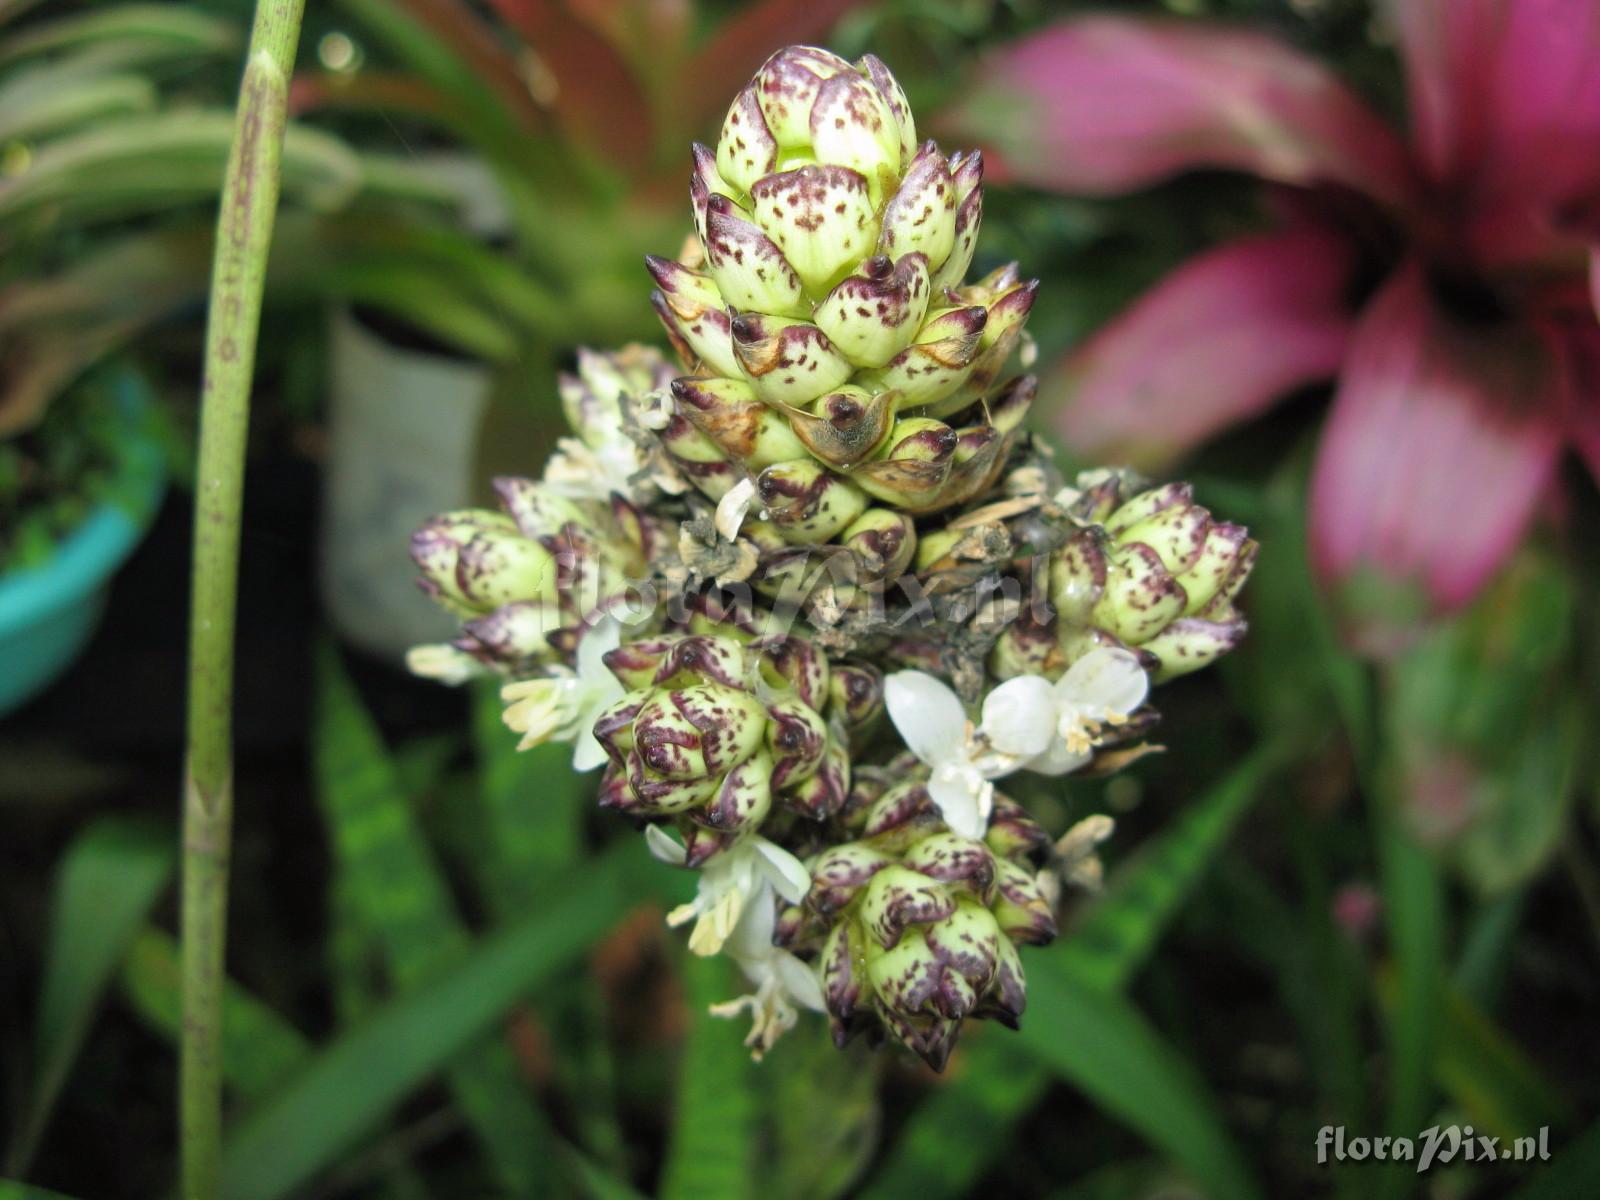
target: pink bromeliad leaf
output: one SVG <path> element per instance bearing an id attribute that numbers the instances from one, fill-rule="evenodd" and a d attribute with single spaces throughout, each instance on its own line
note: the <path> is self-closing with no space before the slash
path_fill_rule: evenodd
<path id="1" fill-rule="evenodd" d="M 1396 27 L 1405 64 L 1412 142 L 1425 171 L 1433 182 L 1451 183 L 1476 166 L 1482 147 L 1488 114 L 1488 84 L 1494 59 L 1494 42 L 1504 0 L 1390 0 L 1387 6 Z"/>
<path id="2" fill-rule="evenodd" d="M 1392 7 L 1407 65 L 1413 138 L 1425 172 L 1463 198 L 1460 215 L 1473 253 L 1485 265 L 1570 255 L 1582 242 L 1574 207 L 1592 208 L 1600 185 L 1600 5 L 1593 0 L 1395 0 Z"/>
<path id="3" fill-rule="evenodd" d="M 1489 104 L 1490 124 L 1483 183 L 1492 190 L 1563 202 L 1591 190 L 1600 179 L 1600 5 L 1593 0 L 1516 0 L 1508 4 L 1497 50 Z"/>
<path id="4" fill-rule="evenodd" d="M 988 59 L 963 99 L 940 123 L 953 137 L 976 141 L 990 156 L 994 177 L 1079 193 L 1115 193 L 1198 167 L 1233 168 L 1285 183 L 1338 182 L 1396 204 L 1411 195 L 1411 175 L 1405 149 L 1389 128 L 1321 65 L 1271 37 L 1246 32 L 1104 16 L 1072 19 L 1014 44 Z"/>
<path id="5" fill-rule="evenodd" d="M 1522 326 L 1466 326 L 1439 310 L 1418 267 L 1412 263 L 1389 280 L 1364 312 L 1355 332 L 1318 455 L 1310 498 L 1311 548 L 1315 567 L 1324 579 L 1336 584 L 1357 641 L 1375 653 L 1393 649 L 1404 628 L 1425 615 L 1456 608 L 1468 601 L 1517 544 L 1551 475 L 1562 444 L 1562 371 L 1550 345 Z"/>
<path id="6" fill-rule="evenodd" d="M 1345 295 L 1353 256 L 1344 240 L 1321 230 L 1300 229 L 1243 239 L 1206 252 L 1178 269 L 1075 351 L 1046 377 L 1047 404 L 1053 400 L 1057 428 L 1067 444 L 1086 455 L 1156 468 L 1222 429 L 1262 411 L 1295 387 L 1334 375 L 1344 354 L 1353 320 Z"/>

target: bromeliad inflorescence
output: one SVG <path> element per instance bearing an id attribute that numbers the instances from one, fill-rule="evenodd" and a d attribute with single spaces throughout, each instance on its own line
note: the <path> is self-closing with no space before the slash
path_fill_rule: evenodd
<path id="1" fill-rule="evenodd" d="M 452 512 L 419 530 L 412 548 L 427 590 L 464 620 L 456 641 L 413 651 L 412 669 L 453 683 L 486 673 L 505 678 L 506 722 L 528 744 L 571 740 L 577 769 L 605 765 L 598 802 L 640 822 L 655 857 L 699 872 L 698 898 L 671 913 L 698 954 L 730 953 L 755 990 L 715 1011 L 752 1013 L 758 1055 L 808 1009 L 827 1011 L 837 1039 L 891 1036 L 941 1067 L 965 1017 L 1021 1018 L 1026 978 L 1018 947 L 1052 940 L 1061 881 L 1092 884 L 1108 820 L 1092 816 L 1056 839 L 998 787 L 1008 776 L 1113 770 L 1138 756 L 1155 716 L 1148 688 L 1213 661 L 1244 635 L 1234 603 L 1256 552 L 1244 528 L 1215 520 L 1183 484 L 1142 490 L 1126 473 L 1106 469 L 1063 481 L 1048 450 L 1020 428 L 1034 390 L 1028 375 L 1001 382 L 1036 293 L 1014 264 L 967 283 L 981 217 L 981 158 L 918 142 L 904 93 L 874 56 L 853 65 L 819 48 L 777 52 L 732 103 L 716 150 L 694 146 L 691 188 L 695 231 L 676 261 L 650 258 L 655 302 L 684 373 L 645 347 L 583 354 L 560 388 L 571 429 L 540 480 L 497 480 L 503 511 Z"/>

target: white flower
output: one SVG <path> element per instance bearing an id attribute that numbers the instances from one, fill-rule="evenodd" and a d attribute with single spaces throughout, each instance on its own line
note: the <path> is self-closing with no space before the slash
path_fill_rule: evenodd
<path id="1" fill-rule="evenodd" d="M 900 671 L 886 677 L 885 702 L 891 719 L 912 753 L 931 768 L 928 789 L 946 824 L 957 834 L 978 840 L 984 836 L 993 802 L 993 780 L 1013 772 L 1048 745 L 1048 728 L 1035 731 L 1032 741 L 1023 742 L 1019 736 L 1005 736 L 1003 746 L 991 736 L 1013 717 L 1006 697 L 1016 679 L 996 688 L 985 701 L 982 727 L 974 727 L 956 693 L 936 677 L 920 671 Z"/>
<path id="2" fill-rule="evenodd" d="M 1041 675 L 1018 676 L 994 688 L 984 700 L 981 724 L 973 726 L 957 694 L 940 680 L 921 671 L 899 671 L 885 679 L 885 700 L 889 715 L 910 750 L 931 769 L 928 789 L 946 824 L 961 837 L 983 838 L 992 806 L 995 780 L 1022 768 L 1049 775 L 1064 774 L 1086 764 L 1108 728 L 1124 724 L 1148 693 L 1148 680 L 1133 653 L 1103 646 L 1087 653 L 1053 685 Z"/>
<path id="3" fill-rule="evenodd" d="M 614 616 L 603 617 L 579 639 L 575 671 L 562 666 L 552 667 L 547 677 L 509 684 L 501 690 L 501 698 L 509 704 L 502 717 L 509 728 L 524 735 L 518 746 L 520 751 L 551 740 L 575 742 L 573 769 L 584 772 L 604 763 L 607 755 L 591 732 L 596 718 L 624 694 L 624 689 L 604 665 L 603 656 L 620 644 L 622 625 Z"/>
<path id="4" fill-rule="evenodd" d="M 469 654 L 447 643 L 417 645 L 408 650 L 405 663 L 410 672 L 420 677 L 433 679 L 450 686 L 457 686 L 472 679 L 491 674 L 491 669 Z"/>
<path id="5" fill-rule="evenodd" d="M 646 465 L 638 445 L 626 434 L 619 419 L 615 424 L 591 430 L 589 441 L 573 437 L 561 437 L 547 463 L 543 480 L 553 493 L 574 499 L 608 500 L 612 492 L 634 500 L 632 478 Z"/>
<path id="6" fill-rule="evenodd" d="M 810 887 L 810 874 L 795 856 L 760 835 L 752 835 L 715 855 L 700 872 L 696 899 L 673 910 L 667 917 L 668 924 L 675 927 L 694 919 L 697 923 L 689 938 L 690 950 L 705 957 L 719 953 L 756 897 L 774 891 L 792 904 L 802 901 Z M 672 865 L 684 865 L 687 850 L 658 825 L 647 826 L 645 836 L 652 855 Z"/>
<path id="7" fill-rule="evenodd" d="M 732 1019 L 748 1008 L 753 1024 L 744 1044 L 752 1049 L 752 1056 L 757 1062 L 798 1019 L 797 1006 L 819 1012 L 824 1010 L 824 996 L 815 971 L 795 955 L 773 943 L 776 916 L 774 895 L 765 885 L 752 897 L 728 942 L 728 951 L 754 987 L 755 991 L 710 1007 L 711 1015 Z"/>
<path id="8" fill-rule="evenodd" d="M 1149 682 L 1135 655 L 1124 649 L 1099 646 L 1078 659 L 1053 685 L 1040 676 L 1021 676 L 995 689 L 985 707 L 985 729 L 998 749 L 1025 753 L 1029 747 L 1043 744 L 1025 763 L 1025 769 L 1047 775 L 1063 775 L 1088 763 L 1108 731 L 1126 723 L 1148 694 Z M 991 727 L 991 707 L 1002 692 L 1006 693 L 1001 711 L 994 713 Z"/>

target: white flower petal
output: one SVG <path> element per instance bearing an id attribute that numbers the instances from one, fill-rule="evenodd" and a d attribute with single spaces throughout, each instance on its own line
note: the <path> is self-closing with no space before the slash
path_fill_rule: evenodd
<path id="1" fill-rule="evenodd" d="M 755 485 L 753 480 L 747 477 L 727 491 L 717 505 L 714 520 L 714 525 L 718 533 L 728 541 L 734 541 L 755 497 Z"/>
<path id="2" fill-rule="evenodd" d="M 757 837 L 752 840 L 755 851 L 760 855 L 763 876 L 780 896 L 791 904 L 798 904 L 804 899 L 810 888 L 811 882 L 810 874 L 797 857 L 765 838 Z"/>
<path id="3" fill-rule="evenodd" d="M 614 617 L 607 615 L 585 632 L 579 641 L 576 658 L 578 677 L 586 683 L 595 680 L 611 678 L 603 660 L 604 655 L 621 645 L 622 624 Z"/>
<path id="4" fill-rule="evenodd" d="M 652 824 L 645 828 L 645 839 L 650 852 L 657 860 L 670 865 L 683 866 L 687 859 L 687 852 L 684 846 L 664 830 L 661 826 Z"/>
<path id="5" fill-rule="evenodd" d="M 992 792 L 992 785 L 987 785 L 973 772 L 943 772 L 935 770 L 928 785 L 930 796 L 938 807 L 945 824 L 958 835 L 980 840 L 986 831 L 988 815 L 984 801 Z"/>
<path id="6" fill-rule="evenodd" d="M 580 773 L 589 771 L 604 764 L 609 758 L 604 748 L 594 736 L 591 729 L 585 728 L 577 732 L 574 742 L 573 769 Z"/>
<path id="7" fill-rule="evenodd" d="M 1058 721 L 1055 693 L 1049 681 L 1038 675 L 1023 675 L 997 686 L 984 701 L 981 729 L 991 745 L 1001 752 L 1027 758 L 1043 752 L 1055 736 Z"/>
<path id="8" fill-rule="evenodd" d="M 824 1010 L 824 998 L 820 983 L 814 971 L 794 955 L 785 951 L 780 951 L 774 964 L 779 982 L 783 989 L 795 1003 L 810 1010 L 819 1012 Z"/>
<path id="9" fill-rule="evenodd" d="M 1041 754 L 1023 764 L 1023 768 L 1029 771 L 1049 776 L 1058 776 L 1079 769 L 1091 760 L 1092 753 L 1075 753 L 1069 750 L 1064 740 L 1058 738 Z"/>
<path id="10" fill-rule="evenodd" d="M 1090 651 L 1072 665 L 1056 684 L 1056 694 L 1061 701 L 1078 709 L 1107 710 L 1122 715 L 1130 714 L 1143 702 L 1148 692 L 1148 678 L 1135 655 L 1123 649 L 1112 647 L 1100 647 Z"/>
<path id="11" fill-rule="evenodd" d="M 489 669 L 466 653 L 447 643 L 422 645 L 410 648 L 406 656 L 406 664 L 409 671 L 419 677 L 430 678 L 451 686 L 457 686 L 474 678 L 489 674 Z"/>
<path id="12" fill-rule="evenodd" d="M 918 671 L 901 671 L 889 675 L 885 681 L 885 701 L 891 720 L 907 745 L 922 762 L 932 765 L 960 758 L 966 743 L 967 716 L 960 700 L 952 689 L 932 675 Z"/>
<path id="13" fill-rule="evenodd" d="M 731 931 L 728 939 L 730 952 L 737 960 L 755 962 L 767 959 L 773 952 L 772 938 L 776 925 L 776 912 L 772 890 L 763 884 L 746 898 L 737 924 Z"/>

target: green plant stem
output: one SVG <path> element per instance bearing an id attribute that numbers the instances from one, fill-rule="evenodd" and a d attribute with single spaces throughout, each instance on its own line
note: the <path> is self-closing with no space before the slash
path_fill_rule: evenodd
<path id="1" fill-rule="evenodd" d="M 250 392 L 266 266 L 277 203 L 288 91 L 304 0 L 259 0 L 243 75 L 217 225 L 203 375 L 193 563 L 188 733 L 183 809 L 182 958 L 183 1008 L 180 1077 L 181 1188 L 185 1200 L 215 1200 L 219 1192 L 221 1135 L 221 1020 L 232 799 L 231 716 L 240 516 Z"/>

